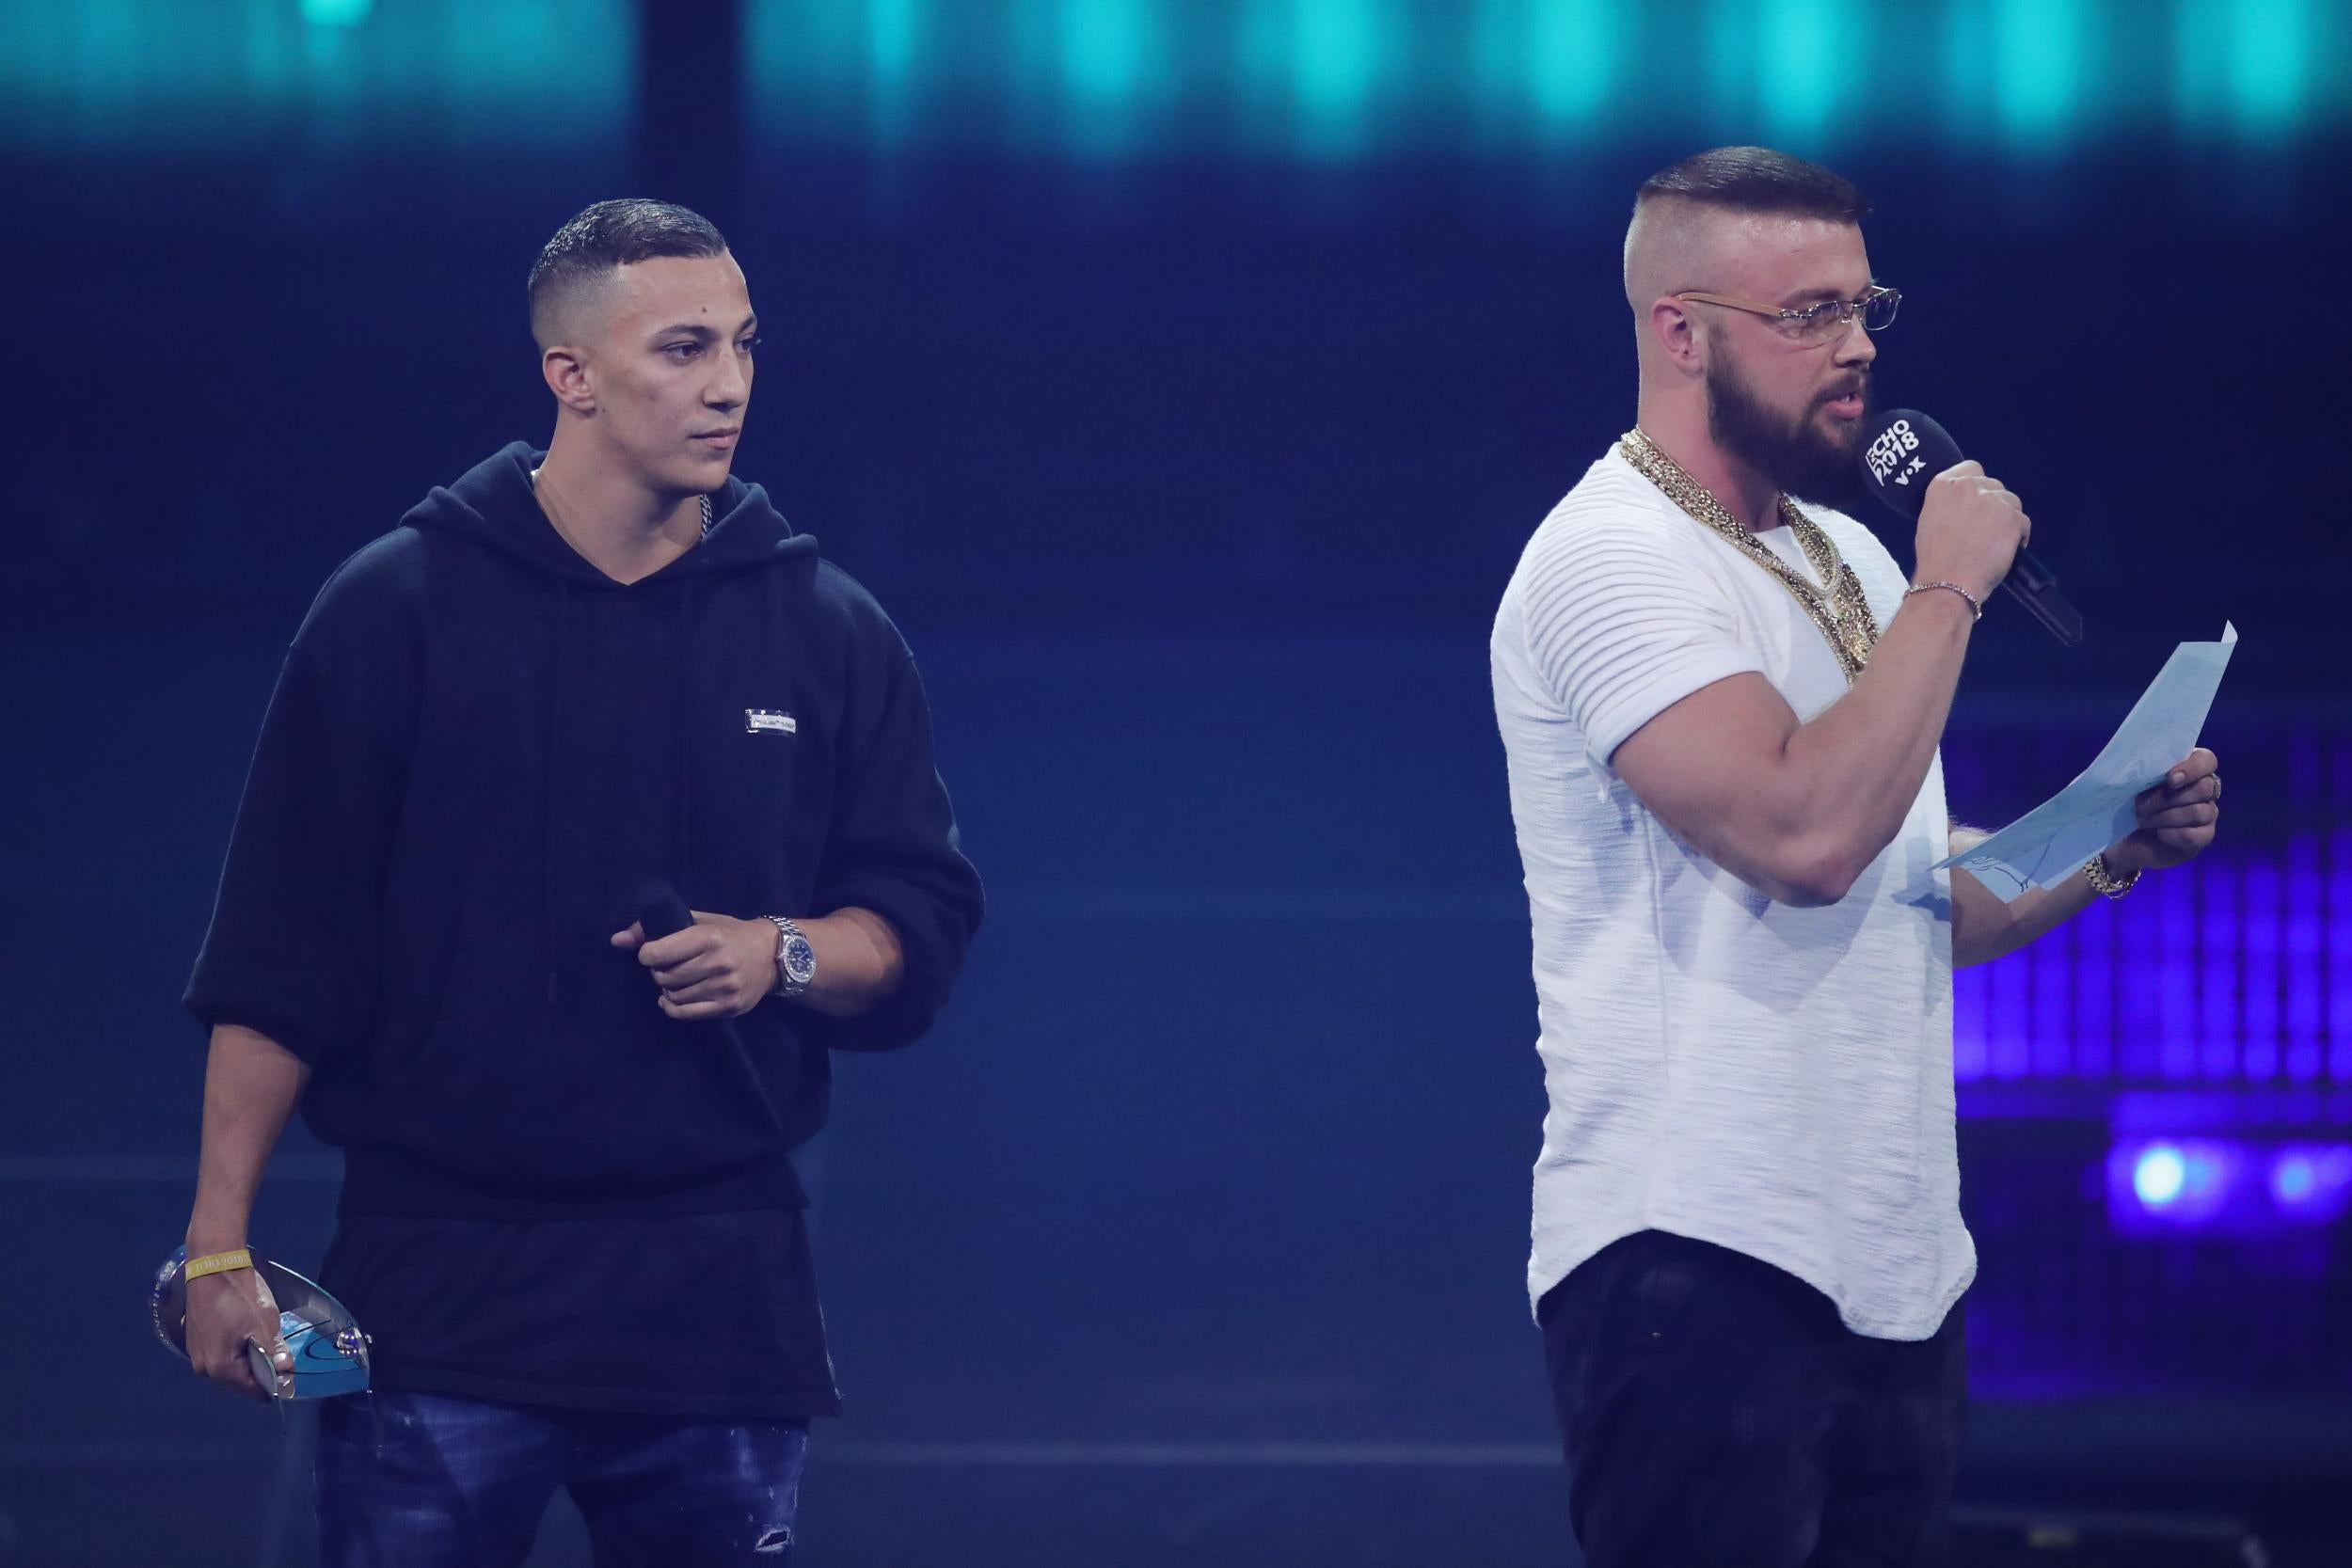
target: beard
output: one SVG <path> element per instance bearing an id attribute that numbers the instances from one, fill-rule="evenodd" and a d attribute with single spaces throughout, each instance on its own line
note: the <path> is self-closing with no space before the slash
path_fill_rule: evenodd
<path id="1" fill-rule="evenodd" d="M 1818 394 L 1798 419 L 1790 420 L 1758 399 L 1720 347 L 1708 359 L 1706 375 L 1709 435 L 1717 447 L 1765 476 L 1781 491 L 1801 501 L 1851 513 L 1866 492 L 1858 465 L 1863 432 L 1868 421 L 1872 394 L 1868 373 L 1857 371 Z M 1815 420 L 1825 403 L 1857 390 L 1864 399 L 1864 416 L 1851 422 L 1841 436 L 1821 432 Z"/>

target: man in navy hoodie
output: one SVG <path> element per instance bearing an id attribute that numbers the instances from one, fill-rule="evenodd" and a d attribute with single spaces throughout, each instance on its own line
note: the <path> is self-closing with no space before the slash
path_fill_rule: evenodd
<path id="1" fill-rule="evenodd" d="M 262 1168 L 293 1107 L 345 1157 L 345 1182 L 323 1280 L 373 1337 L 373 1400 L 324 1405 L 317 1475 L 323 1555 L 331 1565 L 519 1562 L 555 1486 L 569 1487 L 608 1562 L 782 1561 L 789 1547 L 807 1418 L 837 1409 L 790 1151 L 825 1122 L 831 1050 L 907 1044 L 943 1006 L 982 911 L 933 756 L 926 698 L 909 651 L 874 600 L 729 468 L 750 396 L 757 327 L 743 276 L 716 229 L 686 210 L 644 200 L 589 208 L 550 240 L 530 277 L 531 319 L 558 420 L 546 451 L 515 443 L 428 498 L 330 578 L 290 646 L 256 752 L 188 1005 L 212 1032 L 188 1256 L 220 1269 L 189 1281 L 188 1349 L 202 1375 L 261 1398 L 241 1352 L 250 1338 L 290 1366 L 262 1276 L 237 1263 Z M 637 889 L 660 879 L 693 906 L 692 925 L 650 942 L 632 917 Z"/>

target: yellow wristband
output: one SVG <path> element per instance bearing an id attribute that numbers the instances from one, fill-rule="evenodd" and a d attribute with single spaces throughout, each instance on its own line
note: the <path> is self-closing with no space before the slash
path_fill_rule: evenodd
<path id="1" fill-rule="evenodd" d="M 189 1259 L 184 1266 L 184 1278 L 189 1280 L 215 1274 L 253 1268 L 249 1248 L 238 1248 Z"/>

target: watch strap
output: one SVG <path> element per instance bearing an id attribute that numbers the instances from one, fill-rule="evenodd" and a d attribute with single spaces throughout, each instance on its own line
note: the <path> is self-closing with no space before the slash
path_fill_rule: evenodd
<path id="1" fill-rule="evenodd" d="M 794 921 L 787 917 L 771 914 L 765 916 L 778 930 L 778 940 L 774 960 L 777 974 L 777 993 L 788 1000 L 795 1000 L 806 994 L 813 983 L 813 949 L 811 953 L 811 971 L 804 975 L 796 975 L 785 958 L 790 944 L 796 942 L 805 948 L 810 946 L 804 932 Z"/>

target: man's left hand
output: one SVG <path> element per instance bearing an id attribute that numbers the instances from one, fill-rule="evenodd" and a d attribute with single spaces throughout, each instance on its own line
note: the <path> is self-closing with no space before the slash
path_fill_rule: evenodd
<path id="1" fill-rule="evenodd" d="M 766 919 L 744 920 L 707 911 L 691 911 L 694 924 L 661 939 L 645 942 L 642 927 L 634 923 L 610 939 L 614 947 L 634 952 L 660 988 L 659 1005 L 667 1016 L 685 1022 L 739 1017 L 756 1006 L 777 985 L 777 927 Z"/>
<path id="2" fill-rule="evenodd" d="M 2192 859 L 2212 842 L 2217 830 L 2222 784 L 2215 753 L 2201 746 L 2169 770 L 2165 780 L 2137 797 L 2137 830 L 2105 852 L 2108 869 L 2125 877 L 2140 870 L 2169 868 Z"/>

